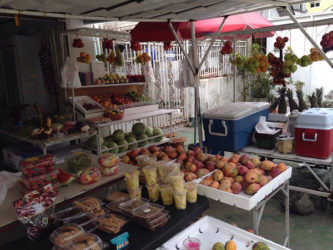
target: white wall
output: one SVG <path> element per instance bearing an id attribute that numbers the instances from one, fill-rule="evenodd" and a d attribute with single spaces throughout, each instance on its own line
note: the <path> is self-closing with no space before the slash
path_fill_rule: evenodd
<path id="1" fill-rule="evenodd" d="M 315 62 L 311 65 L 307 67 L 303 68 L 299 66 L 297 71 L 291 75 L 294 81 L 300 80 L 305 82 L 304 91 L 306 95 L 311 94 L 315 88 L 324 87 L 324 94 L 326 94 L 331 90 L 333 90 L 333 85 L 332 81 L 333 77 L 333 71 L 325 61 L 321 61 L 319 62 Z M 289 41 L 286 46 L 291 46 L 297 56 L 300 57 L 303 55 L 308 55 L 310 52 L 310 48 L 313 48 L 312 44 L 309 42 L 301 31 L 297 29 L 292 29 L 294 30 L 276 31 L 275 37 L 268 38 L 267 43 L 267 51 L 271 51 L 275 48 L 273 45 L 277 36 L 285 36 L 289 37 Z M 326 25 L 324 26 L 312 27 L 306 28 L 307 32 L 312 36 L 319 45 L 322 35 L 328 32 L 333 30 L 333 25 Z M 323 14 L 297 16 L 297 19 L 301 22 L 303 22 L 328 18 L 333 18 L 333 13 L 321 13 Z M 278 25 L 288 23 L 290 23 L 290 19 L 285 17 L 271 20 L 272 24 Z M 327 53 L 327 56 L 333 61 L 333 51 Z"/>

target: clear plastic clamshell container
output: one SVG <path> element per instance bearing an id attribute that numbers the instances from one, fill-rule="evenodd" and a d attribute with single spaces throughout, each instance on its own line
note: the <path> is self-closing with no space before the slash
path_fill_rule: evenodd
<path id="1" fill-rule="evenodd" d="M 70 218 L 69 219 L 66 223 L 73 223 L 79 225 L 87 232 L 91 232 L 95 231 L 98 227 L 98 225 L 96 222 L 96 221 L 95 217 L 91 216 L 87 215 L 89 214 L 82 213 L 81 215 Z"/>
<path id="2" fill-rule="evenodd" d="M 22 178 L 20 181 L 21 184 L 24 185 L 25 188 L 29 190 L 34 190 L 42 187 L 51 183 L 55 182 L 57 179 L 58 170 L 53 170 L 53 171 L 43 175 L 35 176 L 26 178 Z"/>
<path id="3" fill-rule="evenodd" d="M 146 228 L 151 231 L 155 231 L 158 228 L 163 226 L 167 224 L 168 220 L 172 217 L 168 214 L 167 214 L 164 220 L 163 220 L 158 223 L 153 225 L 148 224 L 144 224 L 138 223 L 142 226 Z"/>
<path id="4" fill-rule="evenodd" d="M 67 207 L 69 208 L 62 209 L 54 213 L 53 213 L 51 217 L 55 220 L 57 224 L 61 224 L 65 223 L 70 220 L 83 214 L 83 213 L 79 208 L 75 207 L 71 206 L 73 207 Z"/>
<path id="5" fill-rule="evenodd" d="M 50 154 L 46 154 L 48 155 L 39 156 L 25 159 L 20 162 L 21 171 L 24 175 L 29 177 L 43 175 L 53 171 L 53 167 L 56 161 L 56 157 Z"/>
<path id="6" fill-rule="evenodd" d="M 149 202 L 145 199 L 139 199 L 133 198 L 135 199 L 131 199 L 125 202 L 120 204 L 119 207 L 119 208 L 121 211 L 122 212 L 129 215 L 133 215 L 134 212 L 138 209 L 142 207 Z"/>
<path id="7" fill-rule="evenodd" d="M 61 226 L 54 230 L 50 236 L 50 241 L 56 246 L 60 248 L 64 248 L 70 245 L 73 240 L 80 236 L 84 234 L 84 229 L 80 226 L 76 224 L 66 224 L 68 225 Z"/>
<path id="8" fill-rule="evenodd" d="M 89 233 L 85 233 L 81 235 L 73 240 L 69 246 L 65 247 L 65 250 L 101 250 L 105 247 L 104 246 L 103 242 L 100 237 L 95 234 Z"/>
<path id="9" fill-rule="evenodd" d="M 133 212 L 135 218 L 139 219 L 140 221 L 147 222 L 151 221 L 162 215 L 164 208 L 163 206 L 157 204 L 147 203 Z"/>

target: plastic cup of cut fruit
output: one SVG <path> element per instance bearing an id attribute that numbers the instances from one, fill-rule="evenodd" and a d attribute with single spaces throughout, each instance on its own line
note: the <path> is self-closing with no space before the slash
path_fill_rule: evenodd
<path id="1" fill-rule="evenodd" d="M 199 239 L 197 238 L 191 237 L 186 238 L 183 242 L 183 245 L 186 250 L 200 250 L 200 247 L 201 243 Z"/>
<path id="2" fill-rule="evenodd" d="M 150 166 L 146 166 L 142 169 L 146 183 L 149 186 L 153 186 L 157 185 L 157 171 L 156 167 Z"/>
<path id="3" fill-rule="evenodd" d="M 159 186 L 160 192 L 160 194 L 162 201 L 163 206 L 168 206 L 173 204 L 173 190 L 171 185 L 167 184 L 163 184 Z"/>
<path id="4" fill-rule="evenodd" d="M 168 175 L 170 184 L 172 185 L 174 192 L 183 192 L 185 191 L 184 180 L 184 173 L 182 172 L 173 172 Z"/>
<path id="5" fill-rule="evenodd" d="M 197 201 L 197 195 L 198 183 L 192 182 L 187 182 L 185 185 L 187 192 L 187 202 L 192 203 L 196 203 Z"/>
<path id="6" fill-rule="evenodd" d="M 138 188 L 131 190 L 128 189 L 128 192 L 131 199 L 135 198 L 140 199 L 141 199 L 142 195 L 142 188 L 140 185 Z"/>
<path id="7" fill-rule="evenodd" d="M 137 170 L 132 170 L 128 172 L 127 172 L 124 174 L 125 178 L 125 180 L 128 192 L 130 190 L 135 190 L 139 188 L 139 176 L 140 172 Z"/>
<path id="8" fill-rule="evenodd" d="M 159 199 L 159 186 L 156 184 L 151 186 L 147 185 L 146 184 L 146 188 L 148 191 L 148 195 L 150 200 L 154 202 L 157 202 Z"/>
<path id="9" fill-rule="evenodd" d="M 187 203 L 186 200 L 187 202 L 186 190 L 182 191 L 184 192 L 175 192 L 174 195 L 174 201 L 176 209 L 181 210 L 185 210 L 186 208 Z"/>

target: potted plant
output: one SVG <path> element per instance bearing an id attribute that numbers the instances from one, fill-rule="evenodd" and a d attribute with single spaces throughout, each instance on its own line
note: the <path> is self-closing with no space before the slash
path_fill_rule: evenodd
<path id="1" fill-rule="evenodd" d="M 271 91 L 273 88 L 272 81 L 267 73 L 261 73 L 259 74 L 249 75 L 249 84 L 251 96 L 253 101 L 262 101 L 266 102 L 270 100 L 271 98 Z"/>

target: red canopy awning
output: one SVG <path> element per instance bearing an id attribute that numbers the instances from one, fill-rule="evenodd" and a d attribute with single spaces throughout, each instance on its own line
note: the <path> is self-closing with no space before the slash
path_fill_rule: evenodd
<path id="1" fill-rule="evenodd" d="M 168 23 L 152 22 L 139 22 L 131 32 L 132 41 L 143 42 L 154 41 L 159 42 L 170 41 L 174 41 L 175 39 L 169 27 Z M 221 33 L 225 32 L 238 31 L 249 29 L 253 29 L 254 30 L 259 28 L 273 26 L 273 24 L 256 12 L 248 13 L 230 16 L 227 19 L 222 29 Z M 213 18 L 204 20 L 196 21 L 195 24 L 196 37 L 201 38 L 217 31 L 224 18 Z M 181 40 L 186 40 L 191 38 L 190 23 L 184 22 L 171 23 Z M 275 32 L 268 32 L 264 33 L 254 33 L 255 38 L 261 38 L 273 36 Z M 238 35 L 237 39 L 245 39 L 250 37 L 250 35 Z M 230 37 L 224 37 L 222 33 L 220 37 L 228 40 Z"/>

